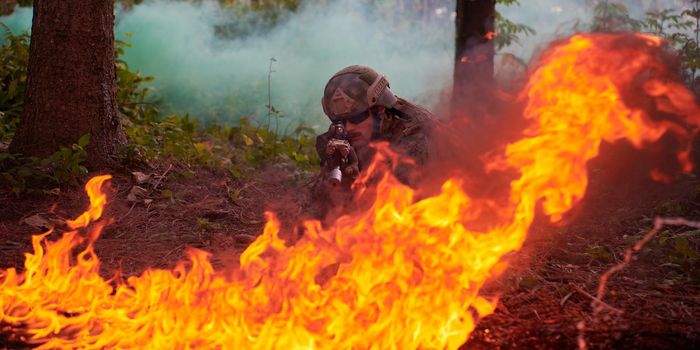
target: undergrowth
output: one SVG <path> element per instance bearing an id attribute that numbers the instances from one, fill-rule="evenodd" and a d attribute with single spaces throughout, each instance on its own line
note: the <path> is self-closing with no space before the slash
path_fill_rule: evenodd
<path id="1" fill-rule="evenodd" d="M 211 169 L 225 169 L 234 177 L 243 177 L 250 174 L 249 170 L 269 161 L 289 161 L 304 171 L 317 166 L 318 161 L 314 146 L 314 131 L 302 125 L 289 134 L 279 135 L 270 129 L 270 125 L 253 125 L 246 117 L 240 117 L 238 125 L 202 124 L 187 114 L 160 115 L 158 97 L 153 92 L 153 77 L 144 76 L 138 71 L 132 71 L 122 57 L 129 45 L 126 41 L 116 40 L 117 100 L 118 108 L 128 141 L 121 149 L 122 162 L 128 166 L 160 161 L 172 161 L 187 167 L 203 167 Z M 77 184 L 88 171 L 82 164 L 87 156 L 85 147 L 90 138 L 87 134 L 71 147 L 62 147 L 49 157 L 43 159 L 8 153 L 7 148 L 21 119 L 24 93 L 27 86 L 27 68 L 29 53 L 29 33 L 14 34 L 6 27 L 2 27 L 5 33 L 0 50 L 0 186 L 7 187 L 16 194 L 51 191 L 62 184 Z"/>

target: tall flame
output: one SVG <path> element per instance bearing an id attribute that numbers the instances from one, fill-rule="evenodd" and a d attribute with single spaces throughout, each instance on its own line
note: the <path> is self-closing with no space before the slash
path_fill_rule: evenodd
<path id="1" fill-rule="evenodd" d="M 494 210 L 492 201 L 472 198 L 462 190 L 460 178 L 446 181 L 438 195 L 416 201 L 413 190 L 399 183 L 389 172 L 372 174 L 381 178 L 374 192 L 377 196 L 369 210 L 339 218 L 331 227 L 323 228 L 317 221 L 304 222 L 304 237 L 291 247 L 279 237 L 280 223 L 270 212 L 264 231 L 240 257 L 240 269 L 219 272 L 210 265 L 208 252 L 192 249 L 188 251 L 189 259 L 171 270 L 151 269 L 124 282 L 107 281 L 99 276 L 99 260 L 91 248 L 103 225 L 99 219 L 106 201 L 99 189 L 108 176 L 92 178 L 86 187 L 91 200 L 90 210 L 68 224 L 72 230 L 56 241 L 45 240 L 46 234 L 33 237 L 34 253 L 27 254 L 23 273 L 13 268 L 0 271 L 0 329 L 16 333 L 18 340 L 44 348 L 99 348 L 350 349 L 378 349 L 457 348 L 466 341 L 478 320 L 494 311 L 495 302 L 479 295 L 484 282 L 505 270 L 504 255 L 520 249 L 540 202 L 544 213 L 556 222 L 583 197 L 587 184 L 586 163 L 597 155 L 600 142 L 626 139 L 638 146 L 656 140 L 669 129 L 687 138 L 691 134 L 681 124 L 652 119 L 645 111 L 626 105 L 621 92 L 644 76 L 643 91 L 659 111 L 677 116 L 689 125 L 698 126 L 700 114 L 691 94 L 679 84 L 667 79 L 660 56 L 662 43 L 654 37 L 580 34 L 559 43 L 544 54 L 527 87 L 525 116 L 532 122 L 522 139 L 509 145 L 503 155 L 489 163 L 490 169 L 515 169 L 521 175 L 511 183 L 509 202 L 497 209 L 499 220 L 488 229 L 473 229 L 466 224 L 478 220 L 485 210 Z M 72 252 L 86 242 L 79 232 L 93 222 L 86 248 L 74 258 Z M 686 150 L 678 156 L 688 171 Z M 379 158 L 388 155 L 385 147 L 380 147 Z M 376 162 L 371 169 L 382 169 Z"/>

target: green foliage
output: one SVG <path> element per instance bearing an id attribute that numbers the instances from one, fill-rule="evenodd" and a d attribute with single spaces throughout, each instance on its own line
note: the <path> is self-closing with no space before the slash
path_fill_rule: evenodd
<path id="1" fill-rule="evenodd" d="M 217 223 L 213 222 L 211 222 L 208 218 L 198 217 L 196 218 L 197 222 L 197 229 L 200 231 L 210 231 L 217 230 L 221 228 L 221 225 Z"/>
<path id="2" fill-rule="evenodd" d="M 153 89 L 149 84 L 155 79 L 131 70 L 126 62 L 121 58 L 131 44 L 117 39 L 115 43 L 116 57 L 117 102 L 124 128 L 129 140 L 122 150 L 125 161 L 131 163 L 162 159 L 172 159 L 189 166 L 199 166 L 228 169 L 232 175 L 237 177 L 250 173 L 247 169 L 260 165 L 263 161 L 289 160 L 301 168 L 310 169 L 318 164 L 314 146 L 314 131 L 301 125 L 289 135 L 279 135 L 271 130 L 269 122 L 264 128 L 252 125 L 246 118 L 242 118 L 237 126 L 210 125 L 205 127 L 188 115 L 178 115 L 160 116 L 158 108 L 158 101 L 153 95 Z M 86 170 L 82 164 L 87 155 L 85 149 L 88 138 L 82 138 L 78 143 L 69 147 L 63 147 L 48 158 L 26 157 L 18 154 L 0 153 L 0 162 L 3 170 L 1 178 L 16 194 L 46 190 L 46 186 L 55 186 L 65 183 L 75 183 Z M 9 143 L 21 118 L 23 98 L 27 80 L 27 67 L 29 51 L 29 33 L 15 35 L 8 30 L 0 50 L 0 142 Z M 283 114 L 270 104 L 269 109 L 277 121 Z"/>
<path id="3" fill-rule="evenodd" d="M 290 11 L 297 11 L 301 5 L 302 0 L 261 0 L 250 2 L 251 1 L 231 0 L 218 0 L 222 5 L 229 6 L 242 6 L 246 10 L 261 13 L 270 20 L 273 21 L 277 20 L 281 14 Z"/>
<path id="4" fill-rule="evenodd" d="M 131 160 L 142 159 L 174 159 L 188 166 L 196 165 L 211 168 L 225 168 L 235 177 L 242 177 L 250 168 L 258 166 L 264 161 L 289 160 L 302 169 L 310 169 L 318 165 L 318 160 L 315 150 L 315 137 L 312 129 L 300 126 L 289 135 L 278 136 L 267 128 L 252 125 L 247 118 L 241 118 L 239 125 L 229 126 L 213 124 L 205 128 L 187 115 L 171 115 L 161 119 L 156 118 L 133 120 L 125 129 L 130 141 L 124 151 L 127 158 Z"/>
<path id="5" fill-rule="evenodd" d="M 685 31 L 693 27 L 693 22 L 687 19 L 684 15 L 693 13 L 693 10 L 684 11 L 684 13 L 678 13 L 673 9 L 665 9 L 663 10 L 656 10 L 647 12 L 643 27 L 648 31 L 656 35 L 665 36 L 670 33 L 675 33 L 681 31 Z M 671 39 L 671 37 L 667 37 L 667 39 Z"/>
<path id="6" fill-rule="evenodd" d="M 27 69 L 29 54 L 29 33 L 13 34 L 9 28 L 0 23 L 0 31 L 6 31 L 0 49 L 0 143 L 10 141 L 19 122 L 22 112 L 24 94 L 27 84 Z"/>
<path id="7" fill-rule="evenodd" d="M 260 31 L 267 31 L 273 28 L 279 23 L 300 8 L 302 0 L 260 0 L 251 2 L 238 0 L 218 0 L 225 12 L 229 12 L 235 20 L 215 25 L 214 27 L 217 34 L 223 37 L 232 39 L 244 37 Z"/>
<path id="8" fill-rule="evenodd" d="M 669 279 L 681 282 L 690 280 L 695 283 L 700 283 L 700 230 L 693 230 L 682 232 L 666 230 L 659 233 L 658 237 L 646 244 L 641 253 L 641 257 L 646 260 L 653 262 L 665 268 L 667 271 Z M 634 236 L 630 237 L 630 245 L 637 241 L 646 231 Z"/>
<path id="9" fill-rule="evenodd" d="M 152 92 L 154 88 L 148 84 L 154 80 L 154 77 L 147 76 L 143 76 L 140 71 L 132 72 L 129 68 L 128 64 L 121 58 L 124 54 L 125 49 L 131 47 L 130 43 L 120 40 L 115 40 L 116 60 L 116 71 L 117 99 L 118 109 L 124 119 L 131 120 L 149 118 L 154 118 L 158 113 L 158 101 L 152 97 Z M 127 33 L 125 37 L 131 37 L 131 33 Z"/>
<path id="10" fill-rule="evenodd" d="M 500 13 L 496 13 L 496 18 L 498 33 L 495 37 L 496 48 L 499 49 L 510 45 L 514 43 L 520 44 L 520 38 L 522 35 L 529 36 L 535 34 L 535 30 L 527 25 L 515 23 L 502 16 Z"/>
<path id="11" fill-rule="evenodd" d="M 0 172 L 0 180 L 8 184 L 12 193 L 18 196 L 23 193 L 47 192 L 49 188 L 66 183 L 78 185 L 88 170 L 82 165 L 87 156 L 86 148 L 90 138 L 87 133 L 81 137 L 76 144 L 66 147 L 62 147 L 48 158 L 26 157 L 19 154 L 0 153 L 0 169 L 5 169 Z"/>
<path id="12" fill-rule="evenodd" d="M 669 48 L 678 54 L 680 61 L 681 74 L 684 79 L 693 90 L 697 92 L 696 74 L 700 67 L 700 48 L 698 44 L 700 29 L 700 1 L 693 0 L 694 8 L 679 12 L 674 9 L 668 9 L 657 11 L 651 11 L 647 12 L 643 27 L 647 31 L 653 34 L 663 37 L 669 44 Z"/>
<path id="13" fill-rule="evenodd" d="M 590 257 L 592 261 L 603 263 L 608 263 L 614 260 L 610 249 L 606 246 L 602 246 L 596 245 L 588 248 L 587 253 Z"/>
<path id="14" fill-rule="evenodd" d="M 594 13 L 593 22 L 591 27 L 591 31 L 598 32 L 636 31 L 640 31 L 645 22 L 632 18 L 628 9 L 624 4 L 607 1 L 601 1 L 594 6 Z"/>
<path id="15" fill-rule="evenodd" d="M 499 12 L 496 12 L 496 25 L 498 33 L 494 40 L 495 40 L 496 48 L 499 49 L 510 45 L 514 43 L 519 44 L 521 36 L 529 36 L 535 34 L 535 30 L 531 27 L 523 24 L 515 23 L 502 16 Z M 519 0 L 497 0 L 496 3 L 506 6 L 520 6 Z"/>
<path id="16" fill-rule="evenodd" d="M 156 104 L 147 102 L 150 89 L 141 86 L 153 80 L 149 77 L 144 78 L 136 73 L 131 73 L 126 63 L 118 60 L 118 65 L 123 66 L 119 72 L 120 109 L 126 117 L 124 121 L 125 130 L 130 141 L 124 148 L 125 158 L 129 161 L 164 159 L 172 158 L 181 162 L 188 166 L 195 165 L 211 168 L 225 168 L 235 177 L 241 177 L 249 168 L 258 166 L 265 161 L 290 160 L 301 169 L 310 169 L 317 166 L 319 161 L 315 151 L 314 130 L 300 125 L 291 134 L 279 135 L 279 119 L 284 116 L 272 103 L 270 91 L 271 85 L 272 63 L 276 60 L 271 57 L 268 79 L 268 120 L 264 127 L 252 125 L 248 119 L 244 117 L 239 119 L 239 124 L 235 126 L 214 124 L 204 127 L 187 114 L 181 115 L 174 114 L 163 118 L 159 117 Z M 128 43 L 118 42 L 119 48 L 128 47 Z M 275 117 L 275 131 L 271 127 L 271 118 Z M 133 105 L 133 109 L 126 109 Z"/>
<path id="17" fill-rule="evenodd" d="M 676 15 L 668 17 L 668 31 L 661 33 L 671 44 L 679 54 L 681 61 L 681 71 L 684 78 L 688 83 L 697 95 L 699 86 L 697 73 L 700 69 L 700 1 L 693 0 L 694 8 L 682 12 L 680 17 Z M 692 29 L 693 35 L 688 34 L 687 29 Z M 684 22 L 683 17 L 693 19 Z"/>
<path id="18" fill-rule="evenodd" d="M 61 147 L 49 157 L 44 158 L 30 157 L 4 152 L 0 153 L 0 181 L 8 186 L 16 196 L 26 192 L 40 192 L 45 191 L 50 187 L 65 183 L 77 184 L 83 175 L 87 173 L 87 169 L 82 165 L 88 155 L 85 149 L 89 141 L 89 135 L 86 134 L 70 147 Z M 5 32 L 0 51 L 0 143 L 7 145 L 11 140 L 22 116 L 24 94 L 27 86 L 27 68 L 29 56 L 29 34 L 25 32 L 20 34 L 13 34 L 8 27 L 2 26 Z"/>
<path id="19" fill-rule="evenodd" d="M 594 8 L 594 18 L 591 27 L 591 31 L 607 32 L 628 31 L 641 31 L 660 36 L 668 42 L 668 49 L 678 54 L 680 65 L 681 75 L 692 90 L 699 94 L 700 86 L 697 75 L 700 70 L 700 0 L 689 0 L 693 7 L 683 11 L 673 8 L 646 12 L 644 20 L 632 18 L 628 9 L 624 4 L 608 1 L 598 2 Z"/>
<path id="20" fill-rule="evenodd" d="M 77 143 L 67 147 L 61 147 L 49 157 L 44 158 L 32 157 L 0 151 L 0 182 L 10 188 L 11 192 L 17 195 L 24 193 L 42 192 L 51 187 L 66 183 L 76 185 L 88 171 L 82 164 L 87 157 L 86 147 L 89 142 L 89 135 L 87 134 L 79 139 Z M 2 151 L 13 137 L 22 115 L 24 94 L 27 86 L 27 70 L 29 55 L 29 43 L 30 37 L 28 33 L 14 34 L 5 26 L 1 26 L 5 33 L 0 50 L 0 146 Z"/>

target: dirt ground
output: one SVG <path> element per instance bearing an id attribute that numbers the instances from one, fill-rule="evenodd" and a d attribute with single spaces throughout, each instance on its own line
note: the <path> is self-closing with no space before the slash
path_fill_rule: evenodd
<path id="1" fill-rule="evenodd" d="M 577 346 L 578 322 L 585 319 L 586 327 L 582 333 L 589 349 L 700 349 L 700 271 L 696 258 L 700 235 L 688 228 L 670 227 L 655 243 L 656 251 L 639 254 L 629 268 L 611 278 L 605 303 L 620 313 L 605 311 L 593 319 L 591 304 L 601 274 L 622 259 L 625 250 L 651 228 L 654 215 L 684 216 L 689 219 L 700 219 L 700 181 L 694 175 L 684 175 L 669 185 L 653 183 L 645 176 L 637 176 L 648 169 L 625 170 L 645 160 L 623 149 L 624 162 L 603 159 L 591 165 L 590 189 L 565 225 L 553 225 L 541 219 L 534 225 L 524 248 L 512 257 L 512 267 L 506 275 L 488 285 L 487 292 L 501 297 L 495 313 L 482 320 L 464 349 L 571 349 Z M 307 189 L 314 175 L 297 171 L 293 166 L 280 163 L 264 166 L 253 179 L 244 182 L 232 179 L 226 173 L 203 169 L 190 169 L 163 163 L 144 173 L 152 178 L 141 185 L 143 191 L 133 191 L 136 181 L 128 172 L 114 174 L 110 199 L 104 217 L 114 217 L 115 222 L 106 228 L 95 246 L 106 277 L 119 268 L 125 276 L 138 274 L 149 267 L 170 268 L 183 258 L 183 250 L 189 246 L 212 251 L 214 266 L 223 267 L 235 264 L 239 255 L 262 229 L 264 210 L 273 210 L 283 221 L 290 222 L 307 213 L 310 201 Z M 30 250 L 30 235 L 42 232 L 34 216 L 50 222 L 70 218 L 83 211 L 88 202 L 80 188 L 65 188 L 50 195 L 18 197 L 0 191 L 0 267 L 21 266 L 24 259 L 22 253 Z M 678 250 L 678 237 L 687 237 L 688 250 Z M 675 241 L 677 246 L 658 243 L 661 238 Z"/>

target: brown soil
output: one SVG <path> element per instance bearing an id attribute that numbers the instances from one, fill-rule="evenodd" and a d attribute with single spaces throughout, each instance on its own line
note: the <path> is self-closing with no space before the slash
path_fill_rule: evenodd
<path id="1" fill-rule="evenodd" d="M 674 252 L 666 246 L 655 247 L 664 254 L 641 254 L 626 270 L 612 277 L 604 302 L 623 313 L 603 312 L 593 319 L 591 304 L 601 274 L 620 260 L 628 247 L 651 227 L 653 215 L 678 215 L 693 219 L 700 219 L 699 180 L 689 174 L 670 185 L 653 184 L 645 177 L 616 172 L 616 167 L 602 160 L 591 166 L 591 185 L 585 199 L 565 226 L 548 224 L 542 217 L 534 226 L 523 250 L 512 256 L 512 267 L 505 277 L 491 283 L 487 290 L 501 299 L 496 312 L 482 320 L 465 348 L 488 349 L 544 349 L 577 348 L 577 322 L 585 319 L 587 327 L 583 333 L 589 349 L 691 349 L 700 346 L 700 284 L 694 267 L 672 259 Z M 115 174 L 105 216 L 114 218 L 115 222 L 106 228 L 95 246 L 106 277 L 119 268 L 125 276 L 138 274 L 150 267 L 170 268 L 184 258 L 183 252 L 187 246 L 212 251 L 214 264 L 219 267 L 235 265 L 239 255 L 262 230 L 265 209 L 273 210 L 285 222 L 290 223 L 307 213 L 309 205 L 308 190 L 313 174 L 299 172 L 284 163 L 264 166 L 252 179 L 245 181 L 232 180 L 226 173 L 202 169 L 173 168 L 154 190 L 156 180 L 143 185 L 147 192 L 136 203 L 126 199 L 134 184 L 131 174 Z M 50 221 L 74 217 L 85 209 L 87 200 L 81 189 L 68 188 L 55 195 L 16 198 L 7 192 L 0 192 L 0 234 L 0 267 L 22 266 L 22 253 L 30 250 L 30 235 L 43 231 L 22 221 L 36 213 Z M 690 248 L 697 252 L 700 235 L 689 235 L 690 229 L 675 227 L 664 233 L 668 238 L 683 235 L 690 237 Z M 164 174 L 170 166 L 163 164 L 150 172 L 156 175 Z M 57 210 L 49 213 L 55 203 Z"/>
<path id="2" fill-rule="evenodd" d="M 114 173 L 104 217 L 114 218 L 114 222 L 105 228 L 95 247 L 106 277 L 118 268 L 126 276 L 139 274 L 149 267 L 170 268 L 184 258 L 185 248 L 190 247 L 206 250 L 213 253 L 213 263 L 217 266 L 236 261 L 237 257 L 261 231 L 265 222 L 264 211 L 271 210 L 284 222 L 300 217 L 305 206 L 309 203 L 307 192 L 299 189 L 313 178 L 312 174 L 299 172 L 291 165 L 278 163 L 263 166 L 253 178 L 244 182 L 233 179 L 223 171 L 171 167 L 165 163 L 148 172 L 153 179 L 139 186 L 146 191 L 135 196 L 137 201 L 129 200 L 129 195 L 136 183 L 134 177 L 128 173 Z M 0 267 L 22 266 L 24 260 L 23 253 L 31 249 L 30 236 L 46 230 L 26 224 L 25 219 L 37 214 L 48 221 L 58 223 L 76 216 L 85 210 L 89 202 L 82 188 L 63 188 L 57 195 L 25 196 L 18 198 L 7 192 L 0 192 L 0 202 L 4 203 L 0 216 L 0 230 L 2 234 Z M 162 182 L 158 180 L 162 174 L 167 174 Z"/>
<path id="3" fill-rule="evenodd" d="M 471 337 L 468 348 L 487 349 L 577 349 L 577 338 L 581 333 L 588 349 L 695 349 L 700 347 L 700 265 L 696 259 L 680 259 L 672 243 L 660 244 L 661 239 L 669 241 L 675 237 L 689 237 L 690 250 L 700 253 L 700 231 L 685 227 L 669 227 L 647 244 L 626 269 L 612 276 L 603 301 L 611 307 L 620 310 L 622 315 L 608 309 L 593 317 L 592 296 L 596 295 L 600 276 L 611 267 L 621 262 L 627 249 L 652 229 L 654 216 L 700 219 L 700 181 L 696 175 L 678 175 L 677 180 L 667 185 L 651 181 L 648 174 L 656 163 L 654 154 L 637 152 L 627 145 L 605 145 L 602 156 L 589 165 L 590 184 L 582 204 L 575 208 L 573 215 L 564 225 L 555 226 L 542 219 L 535 223 L 521 252 L 517 254 L 507 275 L 489 287 L 501 296 L 496 312 L 483 320 Z M 577 328 L 577 322 L 584 320 L 586 326 L 582 333 Z"/>

